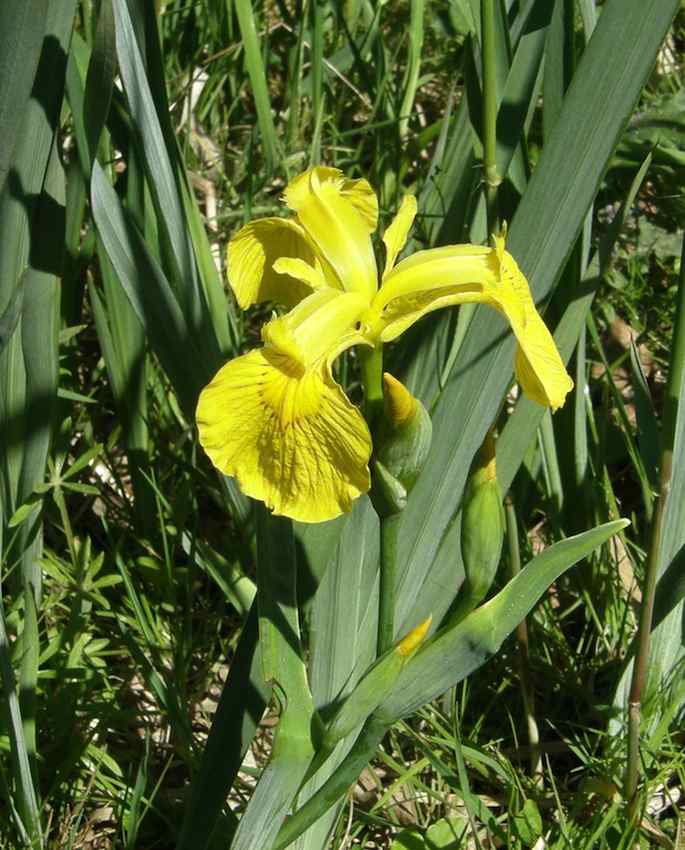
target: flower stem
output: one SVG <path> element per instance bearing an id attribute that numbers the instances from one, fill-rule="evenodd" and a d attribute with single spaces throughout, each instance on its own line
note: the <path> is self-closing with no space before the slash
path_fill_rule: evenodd
<path id="1" fill-rule="evenodd" d="M 528 733 L 528 741 L 530 749 L 530 766 L 531 774 L 537 785 L 542 785 L 542 763 L 539 744 L 539 730 L 535 716 L 534 701 L 534 692 L 531 679 L 529 661 L 529 646 L 527 621 L 525 617 L 516 628 L 516 636 L 518 647 L 518 663 L 520 684 Z M 516 515 L 511 496 L 507 495 L 505 499 L 505 509 L 509 560 L 510 578 L 514 578 L 519 573 L 521 568 Z"/>
<path id="2" fill-rule="evenodd" d="M 396 574 L 397 550 L 397 534 L 399 526 L 399 513 L 391 516 L 380 517 L 380 558 L 379 613 L 377 637 L 377 656 L 379 657 L 392 647 L 395 634 Z"/>
<path id="3" fill-rule="evenodd" d="M 495 0 L 482 0 L 481 11 L 482 53 L 483 119 L 484 174 L 485 178 L 487 221 L 490 234 L 496 233 L 498 229 L 497 195 L 501 179 L 497 170 L 496 158 L 497 90 L 495 29 Z"/>
<path id="4" fill-rule="evenodd" d="M 628 806 L 628 818 L 635 823 L 639 815 L 637 793 L 639 766 L 639 745 L 642 695 L 647 679 L 655 593 L 661 553 L 662 530 L 671 482 L 673 451 L 680 391 L 685 373 L 685 240 L 684 236 L 682 253 L 678 297 L 675 316 L 673 345 L 664 405 L 659 494 L 653 518 L 638 629 L 637 650 L 632 673 L 628 710 L 628 750 L 624 791 Z"/>
<path id="5" fill-rule="evenodd" d="M 364 391 L 364 413 L 371 430 L 383 407 L 383 358 L 382 343 L 374 347 L 361 346 L 357 348 L 360 363 L 362 383 Z"/>

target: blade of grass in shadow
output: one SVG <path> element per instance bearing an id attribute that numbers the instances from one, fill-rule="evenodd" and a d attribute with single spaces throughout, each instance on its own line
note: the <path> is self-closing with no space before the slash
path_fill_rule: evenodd
<path id="1" fill-rule="evenodd" d="M 207 845 L 225 805 L 226 799 L 268 701 L 271 687 L 263 681 L 261 659 L 258 647 L 258 615 L 255 601 L 244 625 L 217 708 L 200 764 L 199 770 L 193 780 L 191 798 L 185 813 L 177 850 L 203 850 Z M 229 827 L 237 828 L 237 819 L 232 815 Z"/>
<path id="2" fill-rule="evenodd" d="M 216 362 L 207 362 L 196 348 L 184 315 L 167 280 L 120 201 L 97 161 L 93 166 L 91 185 L 91 200 L 94 219 L 107 254 L 137 316 L 147 333 L 153 348 L 174 386 L 186 413 L 192 413 L 200 389 L 206 384 L 216 366 Z"/>
<path id="3" fill-rule="evenodd" d="M 101 134 L 109 113 L 116 70 L 116 36 L 112 0 L 101 0 L 96 31 L 85 84 L 83 116 L 87 149 L 90 162 L 95 159 Z M 85 177 L 89 177 L 88 171 Z"/>
<path id="4" fill-rule="evenodd" d="M 16 796 L 15 806 L 19 820 L 17 827 L 24 843 L 28 846 L 38 847 L 42 845 L 39 807 L 33 780 L 30 761 L 20 709 L 5 622 L 4 606 L 0 599 L 0 679 L 2 683 L 4 712 L 6 716 L 6 726 L 10 742 L 10 755 L 12 763 L 12 772 L 16 786 L 15 792 Z"/>
<path id="5" fill-rule="evenodd" d="M 134 131 L 133 138 L 145 167 L 147 182 L 154 205 L 163 247 L 163 266 L 204 362 L 212 364 L 215 371 L 221 360 L 221 354 L 208 305 L 205 291 L 200 280 L 183 201 L 183 185 L 185 177 L 175 144 L 169 147 L 160 123 L 134 27 L 126 3 L 115 3 L 114 10 L 116 29 L 116 46 L 120 72 L 128 101 Z M 141 20 L 145 27 L 156 25 L 148 22 L 147 17 Z"/>

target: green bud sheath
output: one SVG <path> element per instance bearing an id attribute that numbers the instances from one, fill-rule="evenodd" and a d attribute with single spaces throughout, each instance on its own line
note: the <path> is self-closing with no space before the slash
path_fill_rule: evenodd
<path id="1" fill-rule="evenodd" d="M 496 477 L 495 464 L 494 441 L 489 434 L 480 453 L 480 465 L 471 476 L 464 499 L 462 517 L 461 540 L 462 555 L 465 571 L 465 579 L 458 596 L 455 610 L 451 618 L 452 623 L 462 619 L 484 599 L 493 582 L 500 560 L 504 536 L 505 521 L 501 491 Z"/>
<path id="2" fill-rule="evenodd" d="M 416 481 L 426 461 L 430 448 L 432 436 L 432 424 L 428 413 L 420 401 L 413 397 L 405 387 L 389 373 L 384 373 L 384 416 L 380 419 L 374 439 L 374 467 L 372 499 L 380 516 L 390 516 L 403 510 L 406 505 L 408 495 Z"/>

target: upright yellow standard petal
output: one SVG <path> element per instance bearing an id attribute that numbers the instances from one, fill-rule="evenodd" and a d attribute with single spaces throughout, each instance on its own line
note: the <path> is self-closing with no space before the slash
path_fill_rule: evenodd
<path id="1" fill-rule="evenodd" d="M 228 280 L 242 310 L 260 301 L 274 301 L 287 306 L 294 305 L 311 292 L 311 284 L 289 273 L 280 273 L 274 270 L 274 263 L 281 258 L 295 258 L 321 273 L 315 252 L 302 228 L 295 221 L 278 218 L 257 219 L 242 227 L 229 243 L 227 254 Z"/>
<path id="2" fill-rule="evenodd" d="M 332 181 L 339 184 L 340 194 L 353 205 L 365 222 L 369 235 L 376 230 L 378 222 L 378 203 L 376 194 L 370 184 L 364 179 L 348 180 L 339 169 L 322 166 L 316 166 L 299 175 L 290 182 L 285 193 L 286 202 L 292 210 L 306 203 L 310 190 L 310 183 L 311 177 L 315 174 L 319 182 Z"/>
<path id="3" fill-rule="evenodd" d="M 371 451 L 371 438 L 364 419 L 335 382 L 325 361 L 316 370 L 307 370 L 270 347 L 251 352 L 225 364 L 201 394 L 197 411 L 200 441 L 213 463 L 225 474 L 235 476 L 243 493 L 265 502 L 274 513 L 305 522 L 318 522 L 331 519 L 350 509 L 353 501 L 370 487 L 368 464 Z"/>
<path id="4" fill-rule="evenodd" d="M 416 198 L 412 195 L 408 195 L 403 198 L 399 211 L 383 235 L 383 241 L 386 247 L 386 263 L 384 273 L 384 278 L 393 267 L 397 257 L 404 247 L 417 212 L 417 205 Z"/>
<path id="5" fill-rule="evenodd" d="M 298 220 L 326 266 L 334 273 L 341 287 L 347 291 L 363 293 L 370 301 L 377 288 L 377 269 L 370 236 L 372 229 L 369 224 L 374 220 L 371 197 L 375 198 L 365 181 L 346 181 L 341 172 L 331 168 L 315 167 L 296 178 L 288 186 L 285 193 L 286 204 L 297 214 Z"/>

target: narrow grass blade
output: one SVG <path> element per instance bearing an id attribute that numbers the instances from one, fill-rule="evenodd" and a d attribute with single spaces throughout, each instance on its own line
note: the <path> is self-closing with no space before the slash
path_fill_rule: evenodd
<path id="1" fill-rule="evenodd" d="M 630 356 L 631 370 L 634 392 L 634 399 L 637 423 L 637 441 L 645 472 L 653 489 L 658 489 L 658 478 L 660 439 L 658 423 L 649 388 L 643 370 L 639 350 L 631 338 Z"/>
<path id="2" fill-rule="evenodd" d="M 224 806 L 229 791 L 266 706 L 271 688 L 262 678 L 262 664 L 258 646 L 258 622 L 257 605 L 253 604 L 244 626 L 214 718 L 198 773 L 193 782 L 191 799 L 185 815 L 177 850 L 199 850 L 206 847 Z"/>
<path id="3" fill-rule="evenodd" d="M 546 0 L 542 3 L 538 1 L 530 16 L 513 57 L 498 110 L 497 122 L 496 160 L 498 175 L 505 177 L 520 141 L 529 115 L 531 102 L 535 99 L 537 81 L 544 53 L 544 47 L 552 8 L 552 4 Z"/>
<path id="4" fill-rule="evenodd" d="M 0 192 L 3 187 L 10 168 L 16 142 L 21 130 L 21 117 L 24 113 L 31 91 L 43 44 L 48 6 L 48 0 L 6 0 L 0 6 Z"/>
<path id="5" fill-rule="evenodd" d="M 234 0 L 233 5 L 237 14 L 245 55 L 245 64 L 249 76 L 255 103 L 263 153 L 267 172 L 272 172 L 279 158 L 279 146 L 272 115 L 272 109 L 266 79 L 266 75 L 255 22 L 254 7 L 251 0 Z"/>
<path id="6" fill-rule="evenodd" d="M 408 59 L 404 82 L 404 92 L 400 108 L 400 118 L 398 130 L 400 138 L 406 138 L 408 131 L 410 118 L 418 85 L 424 36 L 425 0 L 411 0 L 410 7 L 410 19 L 407 35 L 409 43 L 408 50 Z"/>
<path id="7" fill-rule="evenodd" d="M 11 746 L 10 750 L 16 787 L 15 805 L 20 819 L 17 827 L 24 840 L 25 844 L 31 847 L 42 847 L 39 807 L 31 770 L 31 764 L 20 710 L 15 677 L 11 661 L 11 652 L 6 629 L 4 607 L 0 599 L 0 680 L 2 684 L 3 699 L 7 720 L 7 728 Z"/>

